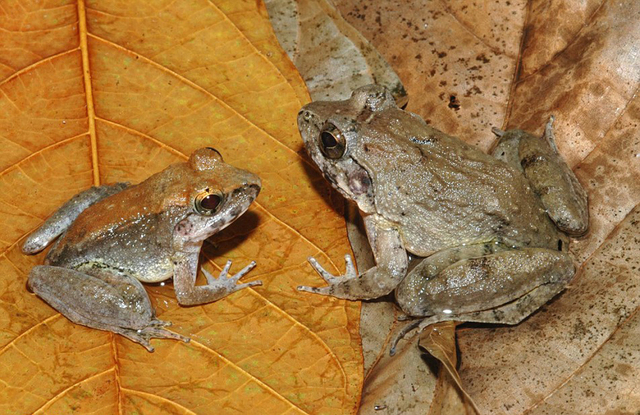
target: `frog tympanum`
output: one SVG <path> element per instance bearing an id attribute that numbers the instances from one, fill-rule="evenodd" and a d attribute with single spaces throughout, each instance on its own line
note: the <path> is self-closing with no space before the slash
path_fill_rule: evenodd
<path id="1" fill-rule="evenodd" d="M 214 148 L 201 148 L 193 153 L 187 162 L 174 164 L 137 185 L 118 184 L 93 187 L 75 196 L 65 204 L 24 242 L 22 249 L 25 254 L 35 254 L 56 240 L 46 257 L 45 265 L 35 266 L 29 274 L 28 285 L 32 291 L 73 322 L 95 328 L 119 333 L 153 351 L 149 338 L 172 338 L 188 342 L 188 338 L 164 329 L 169 323 L 157 319 L 147 294 L 140 282 L 159 282 L 172 278 L 178 302 L 183 305 L 195 305 L 215 301 L 246 287 L 261 285 L 260 280 L 237 285 L 238 280 L 256 266 L 254 261 L 229 279 L 230 260 L 217 279 L 203 269 L 208 284 L 196 287 L 199 253 L 205 239 L 223 229 L 244 213 L 257 196 L 261 188 L 261 181 L 256 175 L 226 164 Z"/>
<path id="2" fill-rule="evenodd" d="M 399 307 L 409 316 L 423 318 L 422 323 L 410 325 L 402 334 L 416 327 L 447 320 L 516 324 L 564 289 L 576 271 L 568 251 L 568 236 L 580 236 L 588 230 L 587 194 L 558 153 L 550 119 L 541 138 L 520 130 L 494 131 L 499 137 L 491 156 L 428 125 L 419 116 L 399 109 L 388 92 L 382 87 L 371 85 L 356 89 L 348 101 L 314 102 L 303 107 L 298 116 L 299 129 L 308 152 L 327 180 L 345 197 L 358 204 L 377 265 L 358 276 L 349 255 L 345 256 L 347 269 L 344 277 L 332 276 L 311 257 L 310 263 L 329 285 L 325 287 L 299 286 L 299 290 L 353 300 L 378 298 L 394 291 Z M 425 258 L 409 270 L 409 254 Z"/>

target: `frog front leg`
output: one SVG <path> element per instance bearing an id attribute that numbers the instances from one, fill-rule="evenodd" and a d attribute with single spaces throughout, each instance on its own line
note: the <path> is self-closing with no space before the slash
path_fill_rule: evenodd
<path id="1" fill-rule="evenodd" d="M 126 183 L 117 183 L 112 185 L 95 186 L 77 194 L 63 205 L 37 229 L 27 237 L 22 246 L 22 252 L 25 254 L 35 254 L 41 251 L 60 235 L 65 232 L 77 217 L 87 208 L 105 198 L 120 192 L 129 185 Z"/>
<path id="2" fill-rule="evenodd" d="M 199 253 L 200 249 L 199 246 L 194 248 L 191 252 L 178 252 L 174 254 L 174 273 L 173 280 L 177 299 L 180 304 L 185 306 L 209 303 L 223 298 L 234 292 L 246 288 L 254 286 L 262 285 L 262 281 L 253 281 L 242 284 L 237 284 L 238 280 L 255 267 L 256 261 L 252 262 L 230 278 L 228 276 L 232 261 L 228 261 L 217 279 L 203 268 L 202 271 L 207 280 L 207 284 L 203 286 L 195 286 L 198 269 Z"/>
<path id="3" fill-rule="evenodd" d="M 151 353 L 154 349 L 148 341 L 152 338 L 162 338 L 177 339 L 188 342 L 189 338 L 163 329 L 171 323 L 158 320 L 145 290 L 138 280 L 119 271 L 95 264 L 86 266 L 78 270 L 46 265 L 34 267 L 29 275 L 28 285 L 31 290 L 64 316 L 75 323 L 102 330 L 114 332 L 142 345 Z"/>
<path id="4" fill-rule="evenodd" d="M 501 244 L 491 243 L 459 247 L 442 251 L 424 259 L 401 283 L 396 292 L 396 298 L 403 311 L 411 316 L 427 317 L 405 327 L 392 344 L 392 354 L 398 340 L 411 330 L 443 321 L 452 321 L 509 324 L 517 324 L 563 290 L 574 275 L 575 269 L 571 257 L 565 252 L 539 248 L 511 249 Z"/>
<path id="5" fill-rule="evenodd" d="M 509 130 L 505 132 L 494 128 L 493 131 L 499 138 L 492 153 L 492 155 L 523 172 L 529 183 L 542 202 L 549 216 L 560 230 L 572 236 L 580 236 L 587 232 L 588 226 L 588 203 L 586 193 L 570 168 L 562 158 L 558 151 L 553 130 L 553 115 L 547 123 L 542 137 L 538 137 L 521 130 Z"/>
<path id="6" fill-rule="evenodd" d="M 322 268 L 314 258 L 309 258 L 309 262 L 330 286 L 320 287 L 298 286 L 297 290 L 352 300 L 374 299 L 390 293 L 400 282 L 406 274 L 408 263 L 407 255 L 399 231 L 393 224 L 377 214 L 372 214 L 364 217 L 364 221 L 368 237 L 377 265 L 358 276 L 350 256 L 345 256 L 347 270 L 345 275 L 341 277 L 335 277 Z"/>

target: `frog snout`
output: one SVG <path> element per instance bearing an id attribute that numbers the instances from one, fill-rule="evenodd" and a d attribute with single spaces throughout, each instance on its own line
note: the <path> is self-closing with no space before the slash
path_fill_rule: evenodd
<path id="1" fill-rule="evenodd" d="M 254 196 L 251 198 L 255 199 L 259 193 L 261 189 L 261 187 L 259 183 L 257 184 L 247 184 L 245 188 L 247 189 L 248 193 L 252 194 Z"/>
<path id="2" fill-rule="evenodd" d="M 315 122 L 315 114 L 311 111 L 307 110 L 305 105 L 298 113 L 297 122 L 298 128 L 304 140 L 306 135 L 310 134 L 310 130 L 314 128 Z"/>
<path id="3" fill-rule="evenodd" d="M 301 120 L 302 121 L 308 122 L 313 116 L 311 112 L 306 110 L 305 108 L 304 108 L 300 110 L 298 114 L 298 123 L 300 124 Z"/>
<path id="4" fill-rule="evenodd" d="M 261 188 L 261 181 L 260 177 L 252 173 L 248 172 L 247 176 L 244 181 L 243 186 L 249 188 L 253 188 L 259 192 Z"/>
<path id="5" fill-rule="evenodd" d="M 339 102 L 329 101 L 314 101 L 302 107 L 298 114 L 297 120 L 299 127 L 306 125 L 321 125 L 325 121 L 332 116 L 341 114 L 345 110 L 349 108 L 346 105 L 346 101 Z"/>
<path id="6" fill-rule="evenodd" d="M 242 183 L 242 186 L 236 191 L 249 195 L 250 199 L 253 200 L 257 197 L 261 189 L 261 179 L 256 175 L 252 173 L 248 172 L 247 173 Z"/>

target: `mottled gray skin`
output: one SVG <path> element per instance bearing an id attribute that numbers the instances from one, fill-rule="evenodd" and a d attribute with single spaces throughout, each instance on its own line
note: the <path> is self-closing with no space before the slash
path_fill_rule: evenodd
<path id="1" fill-rule="evenodd" d="M 208 285 L 195 286 L 200 248 L 205 239 L 223 229 L 244 213 L 259 193 L 261 186 L 260 180 L 256 175 L 224 163 L 219 153 L 210 147 L 194 151 L 188 162 L 175 164 L 137 185 L 129 186 L 121 183 L 111 186 L 94 187 L 77 195 L 64 205 L 23 243 L 24 254 L 35 254 L 56 240 L 45 260 L 45 265 L 33 267 L 28 282 L 30 289 L 64 315 L 76 323 L 121 334 L 152 351 L 149 338 L 173 338 L 188 341 L 186 337 L 167 331 L 162 327 L 171 324 L 157 319 L 146 292 L 140 282 L 158 282 L 173 278 L 177 299 L 181 305 L 195 305 L 215 301 L 245 287 L 260 285 L 260 280 L 238 285 L 238 280 L 255 266 L 254 261 L 231 278 L 227 278 L 230 260 L 217 280 L 203 269 Z M 219 196 L 220 203 L 213 209 L 207 209 L 199 202 L 207 195 Z"/>
<path id="2" fill-rule="evenodd" d="M 349 100 L 332 102 L 312 102 L 299 111 L 298 125 L 308 153 L 334 187 L 359 205 L 377 265 L 358 276 L 348 255 L 345 277 L 336 277 L 328 273 L 312 257 L 309 261 L 330 285 L 322 288 L 301 286 L 299 290 L 354 300 L 376 298 L 394 291 L 401 309 L 410 316 L 427 317 L 424 324 L 447 320 L 492 322 L 516 324 L 563 289 L 574 274 L 574 264 L 567 252 L 569 239 L 566 234 L 582 235 L 588 228 L 586 193 L 556 151 L 550 122 L 542 139 L 519 130 L 495 131 L 501 137 L 492 155 L 485 154 L 475 148 L 428 125 L 417 115 L 399 109 L 385 88 L 371 85 L 355 90 Z M 407 252 L 424 258 L 419 265 L 409 271 Z M 323 139 L 329 131 L 338 144 L 328 144 Z"/>

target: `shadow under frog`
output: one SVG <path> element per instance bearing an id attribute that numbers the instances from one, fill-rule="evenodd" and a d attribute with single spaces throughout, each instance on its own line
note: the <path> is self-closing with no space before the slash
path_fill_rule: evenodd
<path id="1" fill-rule="evenodd" d="M 541 138 L 519 130 L 493 131 L 500 137 L 489 155 L 428 125 L 419 116 L 399 109 L 384 87 L 370 85 L 357 89 L 346 101 L 317 101 L 304 106 L 298 115 L 298 125 L 308 153 L 330 183 L 345 197 L 358 203 L 376 265 L 358 276 L 350 256 L 346 256 L 347 275 L 336 277 L 324 270 L 313 257 L 308 260 L 329 285 L 325 287 L 299 286 L 298 290 L 353 300 L 374 299 L 393 292 L 400 307 L 408 315 L 423 320 L 407 326 L 398 339 L 412 329 L 447 320 L 488 323 L 516 324 L 563 290 L 576 271 L 568 249 L 569 236 L 582 236 L 588 229 L 587 194 L 559 154 L 554 141 L 551 118 Z M 409 255 L 425 257 L 415 268 L 409 269 Z"/>
<path id="2" fill-rule="evenodd" d="M 187 162 L 174 164 L 139 184 L 130 186 L 122 183 L 91 188 L 73 197 L 27 238 L 22 247 L 24 254 L 36 254 L 56 240 L 46 257 L 44 265 L 34 267 L 29 274 L 28 285 L 32 291 L 73 322 L 120 334 L 152 351 L 150 338 L 190 339 L 164 329 L 171 323 L 158 320 L 142 282 L 154 283 L 172 278 L 177 299 L 181 305 L 196 305 L 215 301 L 246 287 L 261 285 L 261 280 L 237 285 L 238 280 L 256 265 L 252 262 L 235 275 L 228 278 L 231 261 L 227 262 L 219 277 L 215 278 L 203 269 L 208 284 L 195 286 L 200 250 L 205 239 L 225 228 L 246 211 L 261 189 L 259 176 L 226 164 L 215 149 L 203 148 L 194 152 Z"/>

